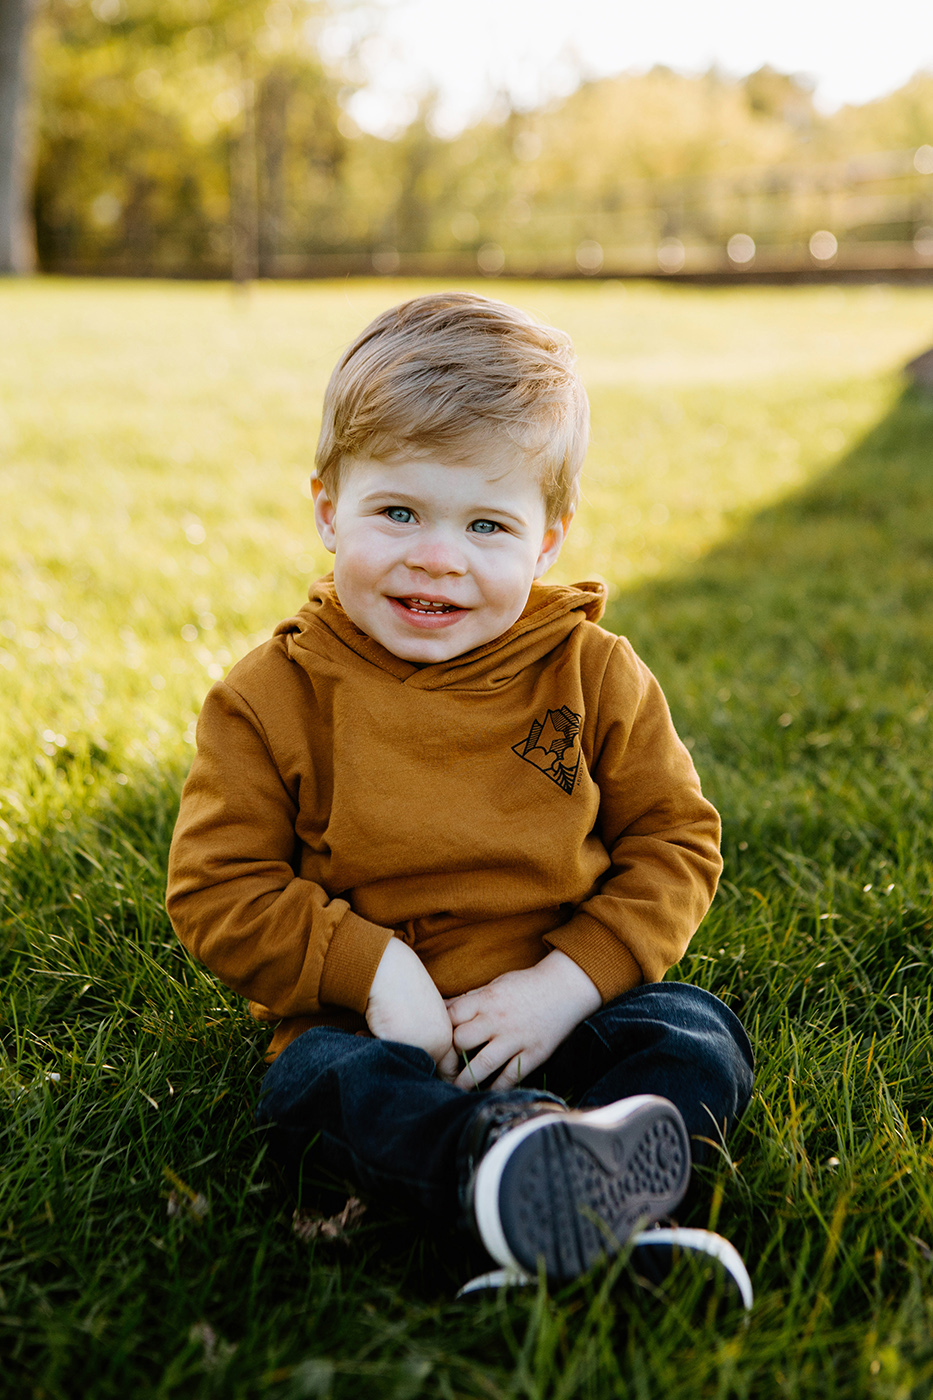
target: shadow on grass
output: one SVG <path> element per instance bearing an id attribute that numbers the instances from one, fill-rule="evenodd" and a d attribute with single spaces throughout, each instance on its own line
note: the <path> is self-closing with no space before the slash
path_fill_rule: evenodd
<path id="1" fill-rule="evenodd" d="M 890 413 L 848 455 L 808 488 L 761 513 L 684 575 L 642 585 L 612 603 L 606 623 L 627 635 L 659 676 L 705 784 L 724 816 L 727 875 L 743 864 L 761 869 L 775 854 L 793 852 L 800 883 L 816 891 L 833 867 L 845 867 L 873 882 L 886 861 L 928 863 L 930 715 L 933 695 L 933 399 L 908 390 Z"/>
<path id="2" fill-rule="evenodd" d="M 886 1033 L 896 1015 L 897 998 L 929 971 L 933 858 L 929 818 L 933 644 L 933 399 L 909 389 L 890 413 L 820 479 L 751 519 L 733 537 L 680 576 L 644 584 L 612 603 L 606 625 L 626 634 L 659 676 L 708 793 L 723 813 L 726 867 L 720 893 L 678 973 L 723 995 L 766 1039 L 782 1016 L 800 1024 L 816 1014 L 827 1028 L 847 1023 L 854 1032 Z"/>

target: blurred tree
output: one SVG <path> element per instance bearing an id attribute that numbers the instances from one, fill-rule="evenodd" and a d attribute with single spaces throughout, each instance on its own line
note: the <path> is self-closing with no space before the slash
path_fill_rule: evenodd
<path id="1" fill-rule="evenodd" d="M 323 71 L 309 26 L 323 5 L 299 0 L 127 0 L 46 0 L 40 28 L 40 114 L 35 201 L 39 255 L 44 268 L 250 276 L 260 267 L 271 272 L 289 221 L 289 179 L 300 185 L 324 147 L 331 158 L 337 135 L 337 82 Z"/>
<path id="2" fill-rule="evenodd" d="M 859 107 L 843 107 L 829 122 L 836 139 L 837 147 L 860 151 L 883 150 L 933 145 L 933 71 L 919 72 L 907 83 L 893 93 Z"/>
<path id="3" fill-rule="evenodd" d="M 34 245 L 28 210 L 29 147 L 28 106 L 28 80 L 32 0 L 0 0 L 0 274 L 23 273 L 33 269 Z"/>
<path id="4" fill-rule="evenodd" d="M 813 83 L 800 75 L 790 75 L 779 72 L 769 65 L 765 65 L 744 79 L 741 84 L 749 108 L 753 113 L 770 118 L 776 118 L 792 128 L 806 132 L 816 122 L 816 113 L 813 102 Z"/>
<path id="5" fill-rule="evenodd" d="M 437 134 L 430 96 L 394 140 L 361 132 L 346 110 L 353 54 L 341 74 L 322 64 L 317 47 L 322 24 L 354 0 L 43 0 L 38 33 L 38 140 L 35 206 L 39 258 L 46 269 L 250 277 L 300 273 L 323 255 L 348 255 L 338 266 L 389 270 L 420 256 L 424 267 L 481 266 L 485 271 L 594 269 L 637 255 L 650 267 L 665 237 L 722 257 L 733 234 L 749 236 L 757 247 L 796 245 L 805 259 L 813 230 L 824 228 L 862 239 L 926 239 L 933 222 L 933 181 L 912 163 L 915 148 L 933 144 L 933 75 L 921 75 L 887 99 L 825 117 L 815 109 L 807 82 L 766 66 L 740 80 L 715 71 L 693 78 L 663 68 L 583 83 L 568 97 L 519 113 L 500 95 L 483 119 L 452 140 Z M 879 177 L 849 171 L 854 154 L 893 151 L 876 162 Z"/>

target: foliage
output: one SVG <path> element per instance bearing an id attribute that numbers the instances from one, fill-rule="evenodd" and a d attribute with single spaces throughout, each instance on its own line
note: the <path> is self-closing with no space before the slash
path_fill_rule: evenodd
<path id="1" fill-rule="evenodd" d="M 931 142 L 933 138 L 933 74 L 928 70 L 917 74 L 896 92 L 859 107 L 844 109 L 833 124 L 834 142 L 837 150 L 844 154 L 843 133 L 848 133 L 848 145 L 862 151 L 908 148 Z"/>
<path id="2" fill-rule="evenodd" d="M 933 140 L 933 75 L 921 75 L 885 100 L 821 117 L 804 82 L 766 67 L 738 81 L 715 71 L 693 78 L 662 68 L 584 83 L 566 98 L 529 112 L 498 107 L 460 136 L 443 140 L 433 129 L 430 96 L 407 128 L 391 141 L 362 133 L 344 109 L 354 73 L 351 55 L 339 71 L 318 57 L 320 31 L 343 0 L 44 0 L 37 34 L 38 144 L 35 207 L 40 258 L 44 269 L 198 275 L 285 275 L 306 268 L 308 258 L 341 255 L 348 270 L 394 270 L 399 256 L 440 255 L 494 272 L 505 266 L 571 268 L 580 241 L 596 241 L 608 256 L 646 247 L 651 265 L 659 239 L 674 236 L 717 250 L 743 227 L 764 243 L 806 243 L 815 228 L 858 229 L 858 238 L 910 238 L 933 223 L 929 177 L 913 172 L 908 154 Z M 849 191 L 846 175 L 825 166 L 891 148 L 908 153 L 906 174 Z"/>
<path id="3" fill-rule="evenodd" d="M 246 0 L 47 0 L 39 33 L 39 147 L 36 183 L 37 238 L 43 265 L 120 268 L 227 274 L 233 254 L 231 226 L 256 204 L 263 213 L 258 245 L 265 256 L 285 215 L 286 189 L 293 219 L 317 218 L 324 231 L 343 148 L 336 134 L 336 86 L 315 57 L 313 28 L 317 7 L 307 0 L 295 14 L 287 3 Z M 240 172 L 244 145 L 250 169 Z"/>
<path id="4" fill-rule="evenodd" d="M 9 1392 L 58 1397 L 474 1397 L 478 1400 L 719 1400 L 926 1399 L 933 1381 L 933 1150 L 929 1122 L 932 851 L 929 822 L 931 623 L 930 401 L 904 391 L 892 370 L 925 343 L 933 302 L 926 290 L 678 292 L 672 288 L 510 285 L 510 295 L 574 333 L 595 411 L 586 493 L 560 576 L 605 572 L 615 588 L 608 624 L 628 633 L 659 676 L 725 825 L 726 880 L 679 973 L 727 998 L 747 1022 L 759 1058 L 756 1099 L 715 1167 L 706 1171 L 687 1220 L 719 1227 L 747 1257 L 758 1299 L 748 1326 L 700 1268 L 681 1267 L 659 1289 L 638 1284 L 624 1264 L 551 1295 L 545 1288 L 468 1306 L 452 1296 L 474 1265 L 465 1244 L 373 1205 L 347 1241 L 303 1240 L 250 1121 L 265 1039 L 237 999 L 183 954 L 161 908 L 165 860 L 195 709 L 210 680 L 300 602 L 309 577 L 325 566 L 303 492 L 322 387 L 339 348 L 379 307 L 418 288 L 377 283 L 255 289 L 43 282 L 0 287 L 6 337 L 0 348 L 4 579 L 0 620 L 0 970 L 1 1004 L 0 1345 Z"/>

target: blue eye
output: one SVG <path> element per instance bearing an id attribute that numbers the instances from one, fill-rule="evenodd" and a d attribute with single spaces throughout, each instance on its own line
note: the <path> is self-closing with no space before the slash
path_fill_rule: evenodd
<path id="1" fill-rule="evenodd" d="M 401 507 L 389 507 L 385 512 L 388 518 L 396 523 L 410 523 L 413 518 L 413 514 L 409 509 Z"/>
<path id="2" fill-rule="evenodd" d="M 472 522 L 470 528 L 473 532 L 484 534 L 493 534 L 501 528 L 498 524 L 489 520 L 482 519 Z"/>

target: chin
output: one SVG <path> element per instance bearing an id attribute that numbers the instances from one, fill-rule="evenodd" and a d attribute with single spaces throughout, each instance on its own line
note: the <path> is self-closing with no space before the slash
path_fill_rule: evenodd
<path id="1" fill-rule="evenodd" d="M 387 645 L 387 649 L 393 652 L 396 656 L 413 664 L 430 664 L 450 660 L 466 651 L 471 649 L 470 645 L 461 648 L 456 646 L 439 647 L 415 643 L 408 645 L 402 643 L 397 646 Z"/>

